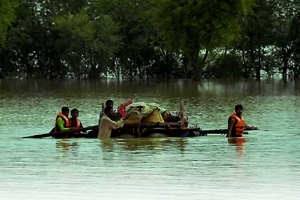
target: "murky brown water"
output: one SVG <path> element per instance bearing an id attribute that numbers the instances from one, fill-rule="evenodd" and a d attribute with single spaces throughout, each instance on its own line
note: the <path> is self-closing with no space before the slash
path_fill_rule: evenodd
<path id="1" fill-rule="evenodd" d="M 256 199 L 285 199 L 294 200 L 299 199 L 300 177 L 300 137 L 299 108 L 300 84 L 293 82 L 284 83 L 280 81 L 263 81 L 259 83 L 254 81 L 240 82 L 217 81 L 194 83 L 188 81 L 127 83 L 118 84 L 114 82 L 34 81 L 0 80 L 0 199 L 152 199 Z M 239 145 L 230 145 L 223 135 L 211 135 L 206 137 L 190 138 L 130 139 L 113 139 L 109 142 L 103 143 L 96 139 L 71 139 L 65 140 L 43 139 L 20 139 L 24 136 L 47 132 L 52 128 L 55 116 L 62 106 L 77 107 L 80 111 L 80 118 L 85 126 L 97 125 L 100 104 L 111 97 L 117 105 L 133 97 L 134 101 L 156 102 L 171 110 L 177 110 L 182 99 L 185 103 L 191 125 L 197 125 L 204 129 L 213 129 L 226 128 L 227 117 L 233 110 L 234 104 L 241 103 L 245 106 L 244 115 L 248 124 L 257 126 L 261 129 L 245 136 L 246 143 Z"/>

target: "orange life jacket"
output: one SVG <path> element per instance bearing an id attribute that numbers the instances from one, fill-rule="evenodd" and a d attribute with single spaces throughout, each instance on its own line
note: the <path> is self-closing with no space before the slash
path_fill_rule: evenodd
<path id="1" fill-rule="evenodd" d="M 72 127 L 74 127 L 79 129 L 80 127 L 81 129 L 81 122 L 77 117 L 75 122 L 72 118 L 69 118 L 71 128 Z"/>
<path id="2" fill-rule="evenodd" d="M 244 119 L 242 115 L 240 119 L 235 113 L 234 113 L 230 115 L 228 119 L 228 123 L 230 123 L 231 118 L 233 118 L 237 121 L 236 122 L 234 125 L 234 129 L 232 130 L 231 137 L 241 137 L 244 131 L 246 124 Z"/>
<path id="3" fill-rule="evenodd" d="M 64 115 L 60 112 L 61 113 L 58 113 L 57 117 L 56 115 L 55 124 L 56 130 L 54 131 L 60 131 L 60 127 L 59 129 L 58 124 L 57 120 L 59 117 L 63 119 L 64 121 L 64 126 L 66 127 L 70 127 L 70 123 L 69 118 Z"/>

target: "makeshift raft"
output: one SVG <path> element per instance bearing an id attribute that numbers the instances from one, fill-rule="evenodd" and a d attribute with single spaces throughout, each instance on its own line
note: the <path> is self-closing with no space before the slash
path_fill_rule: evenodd
<path id="1" fill-rule="evenodd" d="M 182 128 L 177 124 L 173 122 L 166 122 L 164 123 L 147 123 L 137 124 L 125 125 L 121 128 L 112 131 L 111 138 L 145 138 L 150 137 L 148 138 L 159 137 L 194 137 L 212 135 L 227 135 L 227 129 L 221 129 L 203 130 L 198 127 L 194 127 Z M 96 126 L 91 126 L 83 128 L 77 131 L 84 131 L 91 130 L 86 133 L 79 133 L 75 131 L 65 131 L 50 133 L 39 134 L 30 136 L 22 137 L 25 138 L 43 138 L 50 137 L 58 139 L 61 138 L 98 138 L 98 125 L 94 125 Z M 248 132 L 244 132 L 244 134 L 248 134 Z"/>
<path id="2" fill-rule="evenodd" d="M 160 113 L 158 108 L 158 104 L 149 104 L 141 103 L 134 107 L 132 103 L 133 109 L 129 110 L 129 112 L 133 113 L 125 122 L 124 126 L 118 129 L 112 130 L 111 138 L 130 138 L 163 137 L 190 137 L 205 136 L 209 134 L 227 134 L 227 129 L 202 130 L 198 127 L 189 127 L 185 120 L 185 114 L 183 102 L 180 102 L 180 110 L 178 116 L 173 116 L 169 114 L 162 117 Z M 29 136 L 22 138 L 43 138 L 47 137 L 58 138 L 98 138 L 98 125 L 86 127 L 75 131 L 74 130 L 57 132 L 51 133 L 53 132 L 48 133 Z M 111 117 L 115 121 L 119 120 L 121 117 L 120 112 Z M 79 133 L 84 131 L 89 131 L 86 133 Z M 154 108 L 154 110 L 149 110 L 149 108 Z M 146 117 L 140 114 L 145 114 L 146 112 Z M 247 135 L 247 132 L 243 133 Z"/>
<path id="3" fill-rule="evenodd" d="M 152 123 L 130 124 L 126 124 L 121 128 L 112 130 L 111 138 L 133 138 L 154 137 L 188 137 L 203 136 L 207 134 L 201 134 L 200 127 L 181 127 L 179 122 L 164 122 L 162 123 Z M 94 129 L 86 133 L 82 133 L 80 134 L 72 132 L 61 132 L 53 134 L 53 138 L 98 138 L 98 129 L 96 126 Z"/>

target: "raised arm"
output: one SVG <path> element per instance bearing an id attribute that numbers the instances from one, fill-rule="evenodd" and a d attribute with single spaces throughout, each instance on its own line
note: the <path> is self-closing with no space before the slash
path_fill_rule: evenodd
<path id="1" fill-rule="evenodd" d="M 124 123 L 123 119 L 122 119 L 118 121 L 114 121 L 110 119 L 108 119 L 108 122 L 110 126 L 110 128 L 115 129 L 123 127 Z"/>

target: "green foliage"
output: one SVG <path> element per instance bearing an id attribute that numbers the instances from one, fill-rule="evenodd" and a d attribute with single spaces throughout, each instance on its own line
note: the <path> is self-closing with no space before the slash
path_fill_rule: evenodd
<path id="1" fill-rule="evenodd" d="M 298 45 L 299 37 L 299 17 L 300 1 L 295 1 L 283 0 L 281 1 L 277 0 L 273 2 L 275 4 L 273 11 L 276 17 L 275 20 L 274 45 L 275 46 L 274 51 L 279 61 L 277 66 L 282 75 L 283 79 L 287 78 L 288 74 L 297 77 L 299 73 L 299 70 L 297 57 L 299 57 Z"/>
<path id="2" fill-rule="evenodd" d="M 114 57 L 116 52 L 120 49 L 121 45 L 121 41 L 122 37 L 117 34 L 120 28 L 118 23 L 114 22 L 111 17 L 111 16 L 107 15 L 103 15 L 100 19 L 94 21 L 93 23 L 93 27 L 95 31 L 94 34 L 93 40 L 91 43 L 91 47 L 93 51 L 101 53 L 103 56 L 103 58 L 112 58 Z"/>
<path id="3" fill-rule="evenodd" d="M 285 78 L 289 75 L 299 79 L 300 73 L 300 29 L 299 16 L 300 2 L 287 0 L 233 0 L 229 1 L 209 0 L 69 0 L 62 1 L 57 0 L 0 0 L 0 53 L 1 71 L 11 76 L 62 78 L 69 74 L 78 78 L 82 77 L 97 78 L 104 74 L 113 74 L 118 78 L 122 77 L 137 78 L 174 78 L 191 77 L 197 80 L 205 73 L 209 77 L 234 77 L 241 76 L 248 77 L 254 75 L 259 79 L 262 73 L 272 75 L 279 71 Z M 230 53 L 223 54 L 223 49 Z"/>
<path id="4" fill-rule="evenodd" d="M 8 27 L 10 26 L 12 21 L 15 19 L 15 9 L 17 6 L 18 5 L 16 1 L 10 0 L 0 0 L 0 47 L 3 46 L 3 45 L 6 40 L 6 36 Z"/>
<path id="5" fill-rule="evenodd" d="M 54 57 L 56 53 L 53 47 L 53 40 L 51 28 L 51 24 L 47 21 L 49 17 L 39 15 L 40 11 L 40 8 L 37 1 L 23 1 L 19 0 L 19 5 L 16 10 L 16 15 L 17 19 L 13 25 L 8 32 L 8 39 L 6 51 L 6 55 L 10 57 L 10 64 L 5 67 L 6 71 L 12 74 L 19 73 L 19 75 L 30 77 L 44 77 L 48 75 L 51 70 L 50 66 L 54 65 L 55 60 L 59 60 Z M 51 71 L 58 71 L 60 70 L 55 69 Z M 55 63 L 56 67 L 60 65 Z"/>
<path id="6" fill-rule="evenodd" d="M 121 71 L 124 76 L 128 76 L 131 80 L 136 77 L 143 78 L 149 66 L 153 60 L 155 56 L 155 52 L 154 48 L 151 44 L 151 39 L 153 32 L 153 28 L 149 24 L 149 20 L 145 13 L 148 8 L 148 1 L 138 0 L 114 0 L 110 1 L 104 0 L 95 0 L 95 9 L 93 13 L 94 17 L 98 16 L 94 13 L 110 15 L 114 21 L 118 23 L 120 27 L 118 34 L 122 38 L 121 42 L 121 47 L 116 54 L 116 62 L 111 62 L 116 64 L 112 64 L 109 70 L 115 74 Z"/>
<path id="7" fill-rule="evenodd" d="M 87 48 L 87 47 L 91 42 L 92 41 L 95 30 L 93 28 L 91 21 L 90 21 L 88 16 L 85 12 L 81 12 L 81 13 L 75 15 L 71 14 L 62 16 L 57 18 L 54 21 L 55 25 L 54 29 L 59 31 L 60 40 L 58 40 L 58 46 L 62 48 L 73 49 L 78 49 L 78 50 Z"/>
<path id="8" fill-rule="evenodd" d="M 54 20 L 55 28 L 59 33 L 59 38 L 57 41 L 57 47 L 61 50 L 62 56 L 66 61 L 72 72 L 73 72 L 78 76 L 83 73 L 87 73 L 90 68 L 96 69 L 96 65 L 105 70 L 105 67 L 116 51 L 119 47 L 120 38 L 116 34 L 119 28 L 117 24 L 113 22 L 110 16 L 104 15 L 92 21 L 85 11 L 82 11 L 76 15 L 70 14 L 58 17 Z"/>
<path id="9" fill-rule="evenodd" d="M 232 53 L 227 55 L 225 54 L 216 57 L 213 62 L 209 65 L 207 67 L 205 70 L 205 76 L 209 77 L 222 78 L 236 78 L 243 77 L 244 73 L 244 70 L 242 60 L 240 56 L 232 52 Z"/>
<path id="10" fill-rule="evenodd" d="M 199 55 L 199 51 L 206 49 L 211 50 L 214 48 L 228 45 L 232 40 L 239 36 L 240 24 L 239 19 L 250 12 L 254 2 L 249 0 L 248 1 L 238 0 L 229 1 L 207 0 L 195 1 L 197 0 L 150 0 L 152 4 L 152 8 L 150 12 L 152 16 L 152 21 L 161 39 L 166 47 L 170 50 L 174 49 L 183 51 L 191 63 L 194 63 L 193 68 L 200 67 L 198 63 Z"/>
<path id="11" fill-rule="evenodd" d="M 189 51 L 191 46 L 196 43 L 202 49 L 210 49 L 228 44 L 231 41 L 236 37 L 239 37 L 239 32 L 240 27 L 239 22 L 239 17 L 250 12 L 254 1 L 238 1 L 240 0 L 230 1 L 206 0 L 197 1 L 195 0 L 151 0 L 153 7 L 151 11 L 153 22 L 158 31 L 160 37 L 172 48 L 176 48 L 185 51 Z"/>

